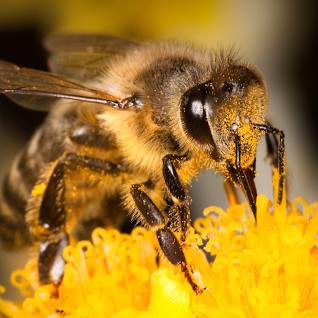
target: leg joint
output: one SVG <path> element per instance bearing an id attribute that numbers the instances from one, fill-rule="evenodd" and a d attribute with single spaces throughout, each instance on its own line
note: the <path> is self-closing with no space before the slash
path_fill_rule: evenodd
<path id="1" fill-rule="evenodd" d="M 187 196 L 184 188 L 180 180 L 176 170 L 175 163 L 186 159 L 185 156 L 166 155 L 163 159 L 163 176 L 168 189 L 172 195 L 176 198 L 181 201 L 185 201 Z"/>
<path id="2" fill-rule="evenodd" d="M 152 227 L 165 224 L 165 219 L 163 215 L 152 200 L 151 199 L 144 191 L 140 190 L 140 185 L 133 185 L 131 188 L 130 192 L 138 210 L 139 210 L 146 222 L 148 224 Z"/>

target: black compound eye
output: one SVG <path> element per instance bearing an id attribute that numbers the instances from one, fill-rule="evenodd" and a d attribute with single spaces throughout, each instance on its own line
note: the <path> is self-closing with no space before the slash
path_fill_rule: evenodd
<path id="1" fill-rule="evenodd" d="M 187 91 L 183 96 L 181 102 L 181 119 L 186 133 L 194 139 L 201 144 L 209 144 L 213 143 L 213 139 L 211 133 L 208 123 L 205 109 L 205 105 L 209 89 L 211 89 L 209 85 L 205 83 L 194 87 Z"/>
<path id="2" fill-rule="evenodd" d="M 222 91 L 225 93 L 231 94 L 237 92 L 238 88 L 239 88 L 237 83 L 233 82 L 226 82 L 228 81 L 224 82 L 222 87 Z"/>

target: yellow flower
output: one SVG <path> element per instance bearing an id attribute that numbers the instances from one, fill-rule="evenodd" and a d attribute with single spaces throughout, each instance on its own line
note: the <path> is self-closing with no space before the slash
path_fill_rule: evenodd
<path id="1" fill-rule="evenodd" d="M 205 290 L 198 296 L 193 292 L 180 269 L 162 258 L 158 259 L 156 239 L 152 232 L 142 228 L 137 228 L 129 235 L 120 233 L 116 230 L 98 228 L 93 232 L 91 241 L 82 241 L 65 249 L 64 254 L 66 262 L 64 278 L 56 296 L 53 286 L 37 286 L 36 259 L 31 260 L 23 269 L 12 273 L 12 281 L 26 297 L 22 304 L 0 298 L 0 316 L 25 318 L 50 317 L 91 317 L 95 318 L 106 317 L 120 318 L 133 317 L 153 318 L 158 317 L 190 318 L 199 317 L 318 317 L 318 203 L 309 204 L 300 197 L 287 205 L 285 200 L 281 206 L 274 206 L 265 196 L 259 195 L 257 201 L 257 211 L 258 219 L 256 224 L 246 204 L 231 206 L 226 212 L 216 206 L 205 209 L 203 217 L 195 221 L 184 246 L 185 253 L 195 282 Z"/>

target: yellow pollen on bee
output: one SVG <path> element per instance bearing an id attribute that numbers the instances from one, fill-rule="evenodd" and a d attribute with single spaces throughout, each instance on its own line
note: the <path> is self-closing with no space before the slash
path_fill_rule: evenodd
<path id="1" fill-rule="evenodd" d="M 249 160 L 251 160 L 254 156 L 256 152 L 256 148 L 258 144 L 259 138 L 259 133 L 249 124 L 242 124 L 238 129 L 238 133 L 240 137 L 240 140 L 242 152 L 242 164 L 244 167 L 244 161 Z M 247 163 L 251 165 L 251 162 Z"/>
<path id="2" fill-rule="evenodd" d="M 44 183 L 40 183 L 38 184 L 33 188 L 32 193 L 32 197 L 42 196 L 45 191 L 47 185 Z"/>

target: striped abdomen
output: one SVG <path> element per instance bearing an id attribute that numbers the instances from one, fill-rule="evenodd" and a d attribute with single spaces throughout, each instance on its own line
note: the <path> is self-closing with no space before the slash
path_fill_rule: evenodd
<path id="1" fill-rule="evenodd" d="M 0 194 L 0 239 L 8 247 L 21 246 L 29 243 L 31 239 L 29 231 L 25 221 L 26 207 L 33 188 L 40 176 L 43 170 L 48 164 L 61 156 L 64 151 L 64 141 L 65 137 L 64 132 L 67 128 L 65 124 L 70 125 L 70 121 L 65 118 L 59 118 L 49 115 L 47 119 L 34 135 L 23 151 L 17 157 L 14 161 L 9 171 L 2 182 Z"/>
<path id="2" fill-rule="evenodd" d="M 65 110 L 56 114 L 50 114 L 42 126 L 36 132 L 27 146 L 19 155 L 15 160 L 9 172 L 6 176 L 3 182 L 0 194 L 0 238 L 7 246 L 20 246 L 28 243 L 31 239 L 29 231 L 25 221 L 26 209 L 33 188 L 41 176 L 48 171 L 51 163 L 61 158 L 68 152 L 72 152 L 84 155 L 90 155 L 97 158 L 107 156 L 111 153 L 116 153 L 115 141 L 105 132 L 100 131 L 99 127 L 86 121 L 77 108 L 66 108 Z"/>

